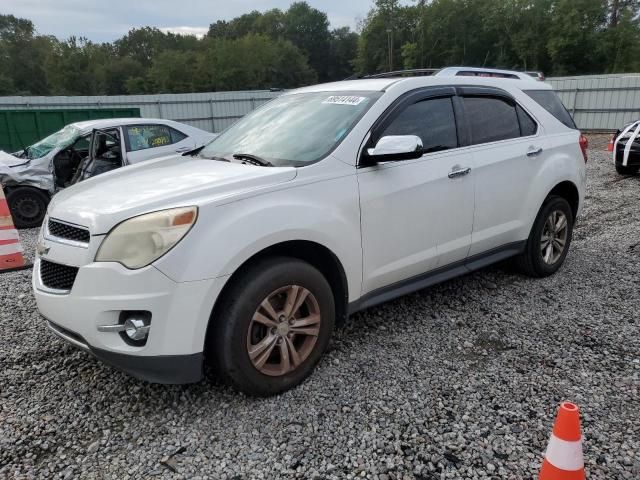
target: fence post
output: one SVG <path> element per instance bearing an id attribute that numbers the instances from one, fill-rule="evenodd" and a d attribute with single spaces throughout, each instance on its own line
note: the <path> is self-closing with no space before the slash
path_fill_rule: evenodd
<path id="1" fill-rule="evenodd" d="M 158 118 L 163 118 L 162 105 L 161 100 L 159 99 L 157 100 L 158 114 Z"/>
<path id="2" fill-rule="evenodd" d="M 211 116 L 211 129 L 212 133 L 215 133 L 215 118 L 214 101 L 213 99 L 209 99 L 210 110 Z"/>
<path id="3" fill-rule="evenodd" d="M 577 86 L 574 91 L 574 95 L 572 111 L 572 116 L 575 120 L 575 115 L 576 111 L 577 101 L 579 89 Z"/>

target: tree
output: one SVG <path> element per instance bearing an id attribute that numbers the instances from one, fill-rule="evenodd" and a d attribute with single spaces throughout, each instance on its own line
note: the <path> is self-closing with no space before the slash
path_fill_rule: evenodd
<path id="1" fill-rule="evenodd" d="M 282 39 L 273 40 L 265 35 L 257 34 L 250 34 L 238 39 L 227 39 L 209 38 L 205 40 L 206 46 L 203 55 L 199 56 L 197 61 L 195 90 L 232 90 L 245 89 L 288 88 L 315 82 L 317 78 L 307 63 L 306 57 L 290 42 Z"/>
<path id="2" fill-rule="evenodd" d="M 308 56 L 310 66 L 316 71 L 320 81 L 327 81 L 328 77 L 328 54 L 330 42 L 329 23 L 326 13 L 320 11 L 311 7 L 305 2 L 294 2 L 288 9 L 283 20 L 283 31 L 284 37 L 297 47 L 305 52 Z"/>
<path id="3" fill-rule="evenodd" d="M 341 80 L 354 74 L 354 64 L 358 50 L 358 34 L 350 30 L 349 26 L 331 30 L 329 53 L 329 58 L 327 76 L 329 80 Z"/>

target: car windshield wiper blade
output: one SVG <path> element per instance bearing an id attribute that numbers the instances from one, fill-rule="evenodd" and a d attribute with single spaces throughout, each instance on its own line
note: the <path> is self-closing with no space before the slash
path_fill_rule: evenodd
<path id="1" fill-rule="evenodd" d="M 191 150 L 185 151 L 187 152 L 182 153 L 182 156 L 194 156 L 201 152 L 204 149 L 205 145 L 203 145 L 201 146 Z"/>
<path id="2" fill-rule="evenodd" d="M 230 162 L 230 160 L 226 158 L 220 156 L 212 155 L 211 156 L 196 154 L 197 157 L 209 160 L 212 160 L 226 162 Z"/>
<path id="3" fill-rule="evenodd" d="M 243 160 L 251 164 L 260 166 L 273 167 L 274 165 L 270 162 L 262 158 L 255 155 L 242 153 L 237 153 L 232 155 L 234 159 Z"/>

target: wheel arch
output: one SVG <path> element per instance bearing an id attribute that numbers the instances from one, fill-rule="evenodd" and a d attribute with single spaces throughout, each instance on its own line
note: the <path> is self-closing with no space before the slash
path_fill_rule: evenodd
<path id="1" fill-rule="evenodd" d="M 218 317 L 217 313 L 223 298 L 231 287 L 243 274 L 246 270 L 257 262 L 270 257 L 282 256 L 294 258 L 307 262 L 319 270 L 327 280 L 334 296 L 336 312 L 336 325 L 344 324 L 348 315 L 348 286 L 347 277 L 343 266 L 338 257 L 327 247 L 314 241 L 304 240 L 291 240 L 278 243 L 265 248 L 254 254 L 242 263 L 227 280 L 215 302 L 207 325 L 205 343 L 205 350 L 210 343 L 208 338 L 213 330 L 213 325 Z"/>
<path id="2" fill-rule="evenodd" d="M 558 196 L 564 198 L 568 202 L 571 207 L 574 218 L 575 219 L 578 213 L 580 204 L 580 196 L 579 191 L 577 187 L 573 182 L 567 180 L 559 183 L 550 191 L 546 198 L 553 196 Z"/>

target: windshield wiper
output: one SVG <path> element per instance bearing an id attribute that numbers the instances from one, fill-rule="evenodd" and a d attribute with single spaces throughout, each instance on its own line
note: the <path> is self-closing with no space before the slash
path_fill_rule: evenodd
<path id="1" fill-rule="evenodd" d="M 275 166 L 272 163 L 262 158 L 255 155 L 242 153 L 237 153 L 232 155 L 234 159 L 243 160 L 247 163 L 259 166 L 271 167 Z"/>
<path id="2" fill-rule="evenodd" d="M 201 146 L 191 150 L 185 151 L 187 152 L 182 153 L 182 156 L 195 156 L 199 153 L 204 149 L 205 145 L 203 145 Z"/>
<path id="3" fill-rule="evenodd" d="M 197 154 L 194 156 L 197 156 L 199 158 L 203 158 L 203 159 L 219 161 L 226 162 L 230 162 L 230 160 L 226 158 L 219 156 L 211 155 L 213 156 L 209 156 Z"/>

